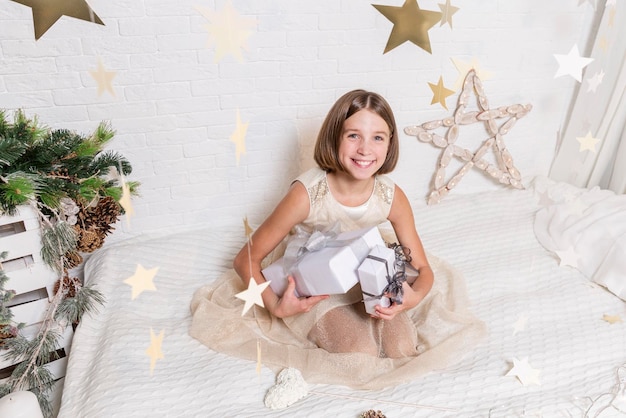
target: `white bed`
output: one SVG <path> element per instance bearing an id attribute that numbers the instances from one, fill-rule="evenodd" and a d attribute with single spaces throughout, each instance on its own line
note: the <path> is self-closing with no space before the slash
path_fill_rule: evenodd
<path id="1" fill-rule="evenodd" d="M 611 317 L 626 320 L 626 306 L 623 300 L 570 266 L 560 266 L 559 258 L 540 243 L 534 233 L 536 213 L 543 208 L 540 192 L 558 196 L 562 185 L 543 181 L 525 190 L 501 189 L 477 194 L 450 194 L 440 204 L 415 208 L 416 222 L 426 250 L 450 263 L 464 274 L 473 312 L 488 325 L 488 336 L 479 346 L 471 348 L 457 364 L 402 385 L 378 391 L 358 391 L 335 385 L 308 385 L 309 395 L 285 409 L 273 410 L 264 406 L 264 396 L 277 376 L 265 366 L 257 373 L 257 364 L 213 352 L 189 336 L 191 293 L 220 275 L 244 241 L 241 225 L 219 229 L 206 228 L 164 236 L 149 236 L 113 244 L 92 255 L 85 267 L 86 282 L 95 283 L 108 300 L 99 313 L 83 319 L 74 336 L 59 417 L 211 417 L 356 417 L 370 409 L 382 411 L 387 417 L 548 417 L 619 416 L 620 396 L 624 389 L 626 354 L 626 323 L 604 320 Z M 130 286 L 123 281 L 134 273 L 138 263 L 147 269 L 159 268 L 154 280 L 157 291 L 145 291 L 132 301 Z M 538 373 L 538 385 L 507 374 L 513 367 L 513 361 L 526 359 Z M 163 330 L 162 359 L 157 360 L 151 375 L 149 349 L 151 328 L 156 336 Z"/>

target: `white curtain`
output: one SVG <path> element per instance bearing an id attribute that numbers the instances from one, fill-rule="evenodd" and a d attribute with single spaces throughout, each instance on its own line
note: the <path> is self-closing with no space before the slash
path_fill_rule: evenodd
<path id="1" fill-rule="evenodd" d="M 583 78 L 573 103 L 567 124 L 562 131 L 561 142 L 557 150 L 550 172 L 550 177 L 555 180 L 568 182 L 577 186 L 587 188 L 598 186 L 604 189 L 609 189 L 621 194 L 626 193 L 626 3 L 622 0 L 613 1 L 608 0 L 604 6 L 603 1 L 598 1 L 598 12 L 601 16 L 590 57 L 594 60 L 585 68 Z"/>

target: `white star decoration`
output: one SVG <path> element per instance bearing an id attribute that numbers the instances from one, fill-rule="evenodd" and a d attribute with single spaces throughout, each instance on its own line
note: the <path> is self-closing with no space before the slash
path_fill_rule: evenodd
<path id="1" fill-rule="evenodd" d="M 467 75 L 453 116 L 446 118 L 404 128 L 406 134 L 416 136 L 421 142 L 430 142 L 435 146 L 443 149 L 434 176 L 433 186 L 428 201 L 428 205 L 438 203 L 451 190 L 459 183 L 464 175 L 473 167 L 483 171 L 501 184 L 507 184 L 519 189 L 525 188 L 521 182 L 521 174 L 514 165 L 512 156 L 506 148 L 503 138 L 512 128 L 518 119 L 526 115 L 532 108 L 531 104 L 523 105 L 519 104 L 490 109 L 480 80 L 473 69 Z M 456 144 L 461 126 L 480 122 L 484 124 L 489 136 L 476 151 L 462 148 Z M 446 170 L 453 157 L 459 160 L 464 164 L 448 181 L 445 180 Z M 471 111 L 467 109 L 471 93 L 476 93 L 478 110 Z M 483 158 L 491 147 L 494 151 L 496 162 L 494 165 Z M 447 128 L 447 132 L 443 135 L 429 132 L 439 128 Z M 507 119 L 499 127 L 496 123 L 496 119 Z"/>
<path id="2" fill-rule="evenodd" d="M 547 207 L 553 204 L 554 202 L 550 196 L 548 191 L 547 190 L 539 193 L 539 199 L 538 204 L 543 207 Z"/>
<path id="3" fill-rule="evenodd" d="M 597 92 L 597 88 L 602 82 L 605 74 L 603 70 L 599 70 L 601 71 L 597 72 L 591 77 L 587 79 L 588 86 L 587 88 L 587 92 L 591 92 L 595 93 Z"/>
<path id="4" fill-rule="evenodd" d="M 540 370 L 532 368 L 528 361 L 527 357 L 520 360 L 516 358 L 513 358 L 513 366 L 511 370 L 505 376 L 515 376 L 522 384 L 524 386 L 531 385 L 529 384 L 541 385 L 540 378 Z"/>
<path id="5" fill-rule="evenodd" d="M 267 281 L 261 284 L 257 284 L 254 278 L 250 278 L 249 281 L 247 290 L 241 292 L 236 294 L 235 297 L 245 301 L 244 307 L 242 312 L 242 316 L 246 314 L 251 307 L 255 304 L 264 307 L 262 296 L 262 292 L 267 288 L 271 281 Z"/>
<path id="6" fill-rule="evenodd" d="M 576 137 L 577 141 L 580 143 L 579 152 L 584 152 L 582 151 L 588 150 L 594 153 L 596 153 L 597 152 L 595 146 L 596 144 L 600 142 L 600 139 L 593 137 L 590 131 L 589 130 L 585 137 Z"/>
<path id="7" fill-rule="evenodd" d="M 567 250 L 563 251 L 555 251 L 556 255 L 560 258 L 559 267 L 570 266 L 578 269 L 578 255 L 575 251 L 573 247 L 570 246 Z"/>
<path id="8" fill-rule="evenodd" d="M 527 324 L 528 318 L 526 314 L 522 314 L 517 320 L 514 324 L 513 327 L 514 328 L 513 335 L 516 335 L 517 333 L 525 330 Z"/>
<path id="9" fill-rule="evenodd" d="M 155 291 L 157 290 L 153 282 L 153 280 L 157 273 L 159 268 L 145 269 L 140 263 L 136 267 L 135 273 L 124 281 L 124 282 L 132 287 L 132 291 L 131 298 L 133 300 L 143 292 L 146 291 Z"/>
<path id="10" fill-rule="evenodd" d="M 553 54 L 559 64 L 559 68 L 554 77 L 555 78 L 565 75 L 570 75 L 579 82 L 581 81 L 583 68 L 590 64 L 594 60 L 591 58 L 581 57 L 577 45 L 574 45 L 567 55 Z"/>
<path id="11" fill-rule="evenodd" d="M 517 320 L 513 325 L 513 335 L 517 335 L 518 332 L 521 332 L 526 330 L 526 325 L 528 322 L 528 316 L 525 315 L 527 314 L 521 314 Z"/>

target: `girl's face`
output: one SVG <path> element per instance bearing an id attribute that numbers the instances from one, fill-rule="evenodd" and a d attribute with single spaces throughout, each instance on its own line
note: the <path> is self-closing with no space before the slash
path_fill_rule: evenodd
<path id="1" fill-rule="evenodd" d="M 367 109 L 362 109 L 355 113 L 344 121 L 340 144 L 338 152 L 339 161 L 346 172 L 356 179 L 362 180 L 372 177 L 380 168 L 384 164 L 390 142 L 391 134 L 390 129 L 384 119 L 377 114 Z"/>

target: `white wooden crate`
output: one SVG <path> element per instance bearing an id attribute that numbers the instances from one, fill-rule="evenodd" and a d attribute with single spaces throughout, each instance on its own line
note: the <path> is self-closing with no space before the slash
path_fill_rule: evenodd
<path id="1" fill-rule="evenodd" d="M 54 285 L 58 278 L 58 274 L 48 267 L 41 258 L 41 243 L 40 226 L 35 212 L 28 206 L 19 206 L 19 212 L 14 216 L 0 216 L 0 252 L 8 252 L 7 258 L 2 262 L 2 267 L 9 279 L 4 288 L 15 290 L 16 295 L 11 301 L 11 309 L 13 313 L 15 322 L 27 324 L 21 333 L 28 338 L 34 336 L 40 328 L 53 296 Z M 73 335 L 73 328 L 68 325 L 57 345 L 62 358 L 51 362 L 47 366 L 53 373 L 56 379 L 64 377 L 66 364 Z M 0 348 L 0 374 L 5 374 L 15 364 L 1 356 L 2 351 Z"/>

